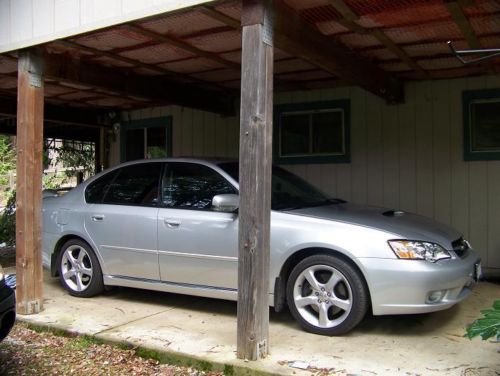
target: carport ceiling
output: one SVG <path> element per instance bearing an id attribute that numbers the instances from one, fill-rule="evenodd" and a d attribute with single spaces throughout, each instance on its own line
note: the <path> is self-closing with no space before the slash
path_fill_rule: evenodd
<path id="1" fill-rule="evenodd" d="M 350 84 L 362 86 L 389 101 L 399 101 L 401 83 L 407 80 L 438 79 L 499 72 L 499 60 L 480 65 L 464 66 L 450 54 L 446 42 L 451 39 L 458 49 L 500 47 L 500 4 L 494 0 L 429 0 L 365 0 L 285 0 L 277 9 L 275 37 L 275 91 L 327 88 Z M 47 52 L 45 98 L 49 104 L 110 109 L 131 109 L 163 104 L 178 104 L 227 114 L 235 107 L 240 85 L 241 33 L 241 3 L 237 1 L 221 1 L 207 5 L 108 28 L 50 43 L 44 46 Z M 15 96 L 17 63 L 15 53 L 0 56 L 0 93 Z"/>

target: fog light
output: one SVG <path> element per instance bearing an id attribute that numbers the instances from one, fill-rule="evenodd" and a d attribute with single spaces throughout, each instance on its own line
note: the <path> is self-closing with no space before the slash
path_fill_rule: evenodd
<path id="1" fill-rule="evenodd" d="M 436 303 L 440 302 L 443 299 L 445 292 L 444 290 L 437 290 L 439 291 L 434 291 L 430 292 L 427 299 L 427 303 Z"/>

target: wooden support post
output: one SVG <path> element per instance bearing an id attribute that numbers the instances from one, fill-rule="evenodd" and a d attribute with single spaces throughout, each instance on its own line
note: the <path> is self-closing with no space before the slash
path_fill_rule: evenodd
<path id="1" fill-rule="evenodd" d="M 42 202 L 42 163 L 43 141 L 43 121 L 44 103 L 42 54 L 36 49 L 19 51 L 18 68 L 17 140 L 17 160 L 16 239 L 17 313 L 26 315 L 41 312 L 43 299 L 42 288 L 43 277 L 42 270 L 41 210 Z"/>
<path id="2" fill-rule="evenodd" d="M 266 357 L 268 353 L 269 313 L 269 265 L 272 148 L 273 92 L 273 30 L 270 1 L 262 0 L 243 0 L 242 19 L 242 68 L 241 91 L 240 148 L 239 176 L 240 194 L 239 227 L 238 299 L 237 356 L 242 359 L 255 360 Z"/>
<path id="3" fill-rule="evenodd" d="M 104 156 L 105 134 L 105 130 L 104 128 L 100 128 L 98 132 L 98 134 L 95 141 L 95 174 L 96 174 L 102 171 L 104 167 Z"/>

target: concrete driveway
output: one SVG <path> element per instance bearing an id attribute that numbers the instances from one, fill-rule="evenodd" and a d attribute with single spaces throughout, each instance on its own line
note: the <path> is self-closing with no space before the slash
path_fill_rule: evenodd
<path id="1" fill-rule="evenodd" d="M 470 298 L 465 302 L 447 311 L 424 315 L 367 317 L 361 325 L 349 335 L 342 337 L 324 337 L 303 332 L 296 324 L 288 312 L 277 314 L 271 310 L 270 337 L 271 356 L 259 362 L 244 362 L 235 358 L 236 342 L 236 303 L 210 299 L 132 289 L 118 288 L 91 299 L 72 298 L 61 288 L 57 279 L 51 279 L 46 272 L 44 291 L 44 312 L 31 316 L 19 316 L 20 320 L 34 324 L 94 336 L 105 341 L 124 342 L 163 353 L 166 359 L 181 360 L 188 363 L 193 359 L 202 360 L 202 364 L 210 364 L 219 369 L 225 366 L 227 373 L 244 374 L 252 373 L 346 375 L 500 375 L 500 344 L 479 339 L 469 340 L 463 337 L 465 326 L 479 316 L 480 310 L 491 306 L 494 299 L 500 299 L 500 285 L 485 282 L 478 285 Z"/>

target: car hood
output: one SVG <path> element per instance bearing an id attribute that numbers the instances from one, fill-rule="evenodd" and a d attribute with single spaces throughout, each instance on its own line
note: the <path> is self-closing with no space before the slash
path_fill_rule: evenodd
<path id="1" fill-rule="evenodd" d="M 366 206 L 349 203 L 341 203 L 324 206 L 296 209 L 287 212 L 292 214 L 336 221 L 364 226 L 395 234 L 395 238 L 435 242 L 448 249 L 452 248 L 451 243 L 459 238 L 461 234 L 453 228 L 435 221 L 429 218 L 411 213 L 375 207 Z"/>

